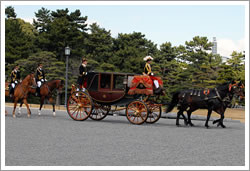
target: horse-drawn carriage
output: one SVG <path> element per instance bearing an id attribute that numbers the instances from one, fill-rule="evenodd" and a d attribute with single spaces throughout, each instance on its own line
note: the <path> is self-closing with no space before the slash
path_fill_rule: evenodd
<path id="1" fill-rule="evenodd" d="M 85 91 L 77 91 L 76 85 L 72 85 L 71 95 L 68 99 L 67 104 L 67 111 L 70 117 L 75 120 L 81 121 L 85 120 L 89 117 L 94 120 L 102 120 L 108 115 L 112 108 L 112 106 L 119 107 L 119 109 L 126 109 L 126 116 L 129 121 L 134 124 L 141 124 L 145 122 L 150 123 L 154 123 L 158 121 L 161 116 L 162 109 L 162 105 L 157 103 L 153 100 L 155 96 L 153 83 L 149 76 L 138 75 L 129 73 L 101 72 L 89 72 L 85 79 L 84 83 Z M 159 77 L 158 79 L 160 82 L 160 86 L 162 86 L 162 82 Z M 159 91 L 157 95 L 160 95 Z"/>

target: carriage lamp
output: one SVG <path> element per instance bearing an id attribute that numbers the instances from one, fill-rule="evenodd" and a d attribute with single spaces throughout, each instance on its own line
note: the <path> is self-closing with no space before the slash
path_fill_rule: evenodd
<path id="1" fill-rule="evenodd" d="M 67 45 L 67 47 L 65 47 L 65 55 L 68 56 L 70 55 L 70 49 Z"/>
<path id="2" fill-rule="evenodd" d="M 66 79 L 65 86 L 65 106 L 66 108 L 67 100 L 67 95 L 68 81 L 68 58 L 70 54 L 70 49 L 68 45 L 66 48 L 65 46 L 65 50 L 66 62 L 66 77 L 65 81 Z"/>

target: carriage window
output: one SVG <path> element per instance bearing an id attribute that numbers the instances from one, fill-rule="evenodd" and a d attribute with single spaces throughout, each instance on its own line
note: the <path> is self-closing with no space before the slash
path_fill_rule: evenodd
<path id="1" fill-rule="evenodd" d="M 99 79 L 98 75 L 95 75 L 95 76 L 91 85 L 89 89 L 89 91 L 97 91 L 98 89 L 98 79 Z"/>
<path id="2" fill-rule="evenodd" d="M 111 89 L 111 74 L 101 74 L 101 77 L 100 88 Z"/>
<path id="3" fill-rule="evenodd" d="M 124 87 L 123 80 L 124 82 L 125 76 L 123 75 L 114 75 L 113 88 L 114 89 L 123 89 Z"/>

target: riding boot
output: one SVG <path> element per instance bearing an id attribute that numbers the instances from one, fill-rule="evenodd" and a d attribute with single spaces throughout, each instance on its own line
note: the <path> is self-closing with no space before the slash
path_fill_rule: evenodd
<path id="1" fill-rule="evenodd" d="M 36 94 L 34 95 L 39 96 L 40 96 L 40 87 L 37 87 L 36 90 Z"/>
<path id="2" fill-rule="evenodd" d="M 13 90 L 14 90 L 11 85 L 9 88 L 9 96 L 12 97 L 14 93 Z"/>

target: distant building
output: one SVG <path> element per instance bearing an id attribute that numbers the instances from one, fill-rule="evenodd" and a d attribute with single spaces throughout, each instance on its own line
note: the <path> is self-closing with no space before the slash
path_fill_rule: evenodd
<path id="1" fill-rule="evenodd" d="M 212 54 L 215 55 L 217 54 L 217 46 L 216 37 L 213 37 L 213 43 L 212 50 Z"/>

